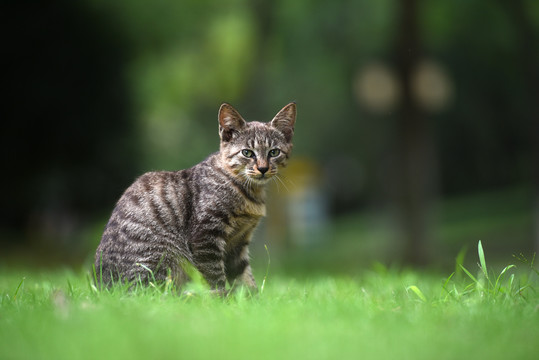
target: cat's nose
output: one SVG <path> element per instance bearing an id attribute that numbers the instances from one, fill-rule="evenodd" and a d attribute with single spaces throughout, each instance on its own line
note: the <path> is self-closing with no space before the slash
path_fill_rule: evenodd
<path id="1" fill-rule="evenodd" d="M 265 166 L 267 167 L 258 167 L 258 171 L 263 174 L 264 174 L 268 171 L 269 167 Z"/>

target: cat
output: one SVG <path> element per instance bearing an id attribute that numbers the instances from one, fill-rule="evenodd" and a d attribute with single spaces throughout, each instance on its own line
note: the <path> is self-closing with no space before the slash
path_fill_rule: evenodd
<path id="1" fill-rule="evenodd" d="M 187 261 L 198 270 L 214 292 L 226 292 L 226 282 L 232 287 L 237 281 L 256 291 L 257 287 L 249 261 L 248 247 L 254 230 L 262 217 L 266 215 L 265 200 L 265 185 L 278 174 L 279 169 L 285 167 L 291 153 L 297 105 L 293 102 L 282 108 L 270 122 L 248 122 L 229 104 L 223 103 L 218 111 L 220 150 L 192 168 L 173 172 L 169 171 L 151 172 L 142 175 L 126 190 L 117 203 L 106 226 L 95 255 L 96 277 L 101 284 L 108 285 L 116 282 L 145 283 L 170 279 L 179 287 L 190 279 L 183 264 Z"/>

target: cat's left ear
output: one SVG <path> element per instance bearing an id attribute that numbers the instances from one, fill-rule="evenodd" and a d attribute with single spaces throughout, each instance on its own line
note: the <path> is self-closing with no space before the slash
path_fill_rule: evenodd
<path id="1" fill-rule="evenodd" d="M 277 129 L 283 133 L 286 139 L 286 141 L 290 142 L 292 138 L 294 132 L 294 128 L 296 117 L 296 102 L 291 102 L 280 110 L 275 116 L 270 123 L 273 127 Z"/>
<path id="2" fill-rule="evenodd" d="M 235 132 L 238 132 L 245 126 L 246 122 L 238 112 L 231 105 L 227 103 L 223 103 L 220 108 L 218 117 L 219 119 L 219 133 L 221 140 L 227 142 L 231 140 Z"/>

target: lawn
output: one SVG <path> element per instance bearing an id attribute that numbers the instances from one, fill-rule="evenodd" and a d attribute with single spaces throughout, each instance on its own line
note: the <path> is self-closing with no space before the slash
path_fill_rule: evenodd
<path id="1" fill-rule="evenodd" d="M 67 271 L 32 272 L 0 269 L 0 359 L 86 359 L 109 358 L 154 359 L 248 359 L 323 359 L 346 358 L 375 359 L 536 359 L 539 351 L 539 277 L 529 258 L 526 263 L 514 259 L 516 266 L 495 273 L 489 269 L 479 246 L 478 267 L 467 269 L 457 265 L 458 273 L 451 275 L 417 271 L 392 270 L 380 266 L 354 277 L 306 277 L 299 279 L 269 273 L 260 294 L 251 297 L 242 289 L 224 299 L 208 294 L 201 284 L 192 284 L 187 292 L 179 294 L 165 285 L 130 291 L 120 288 L 101 292 L 93 286 L 90 274 Z"/>

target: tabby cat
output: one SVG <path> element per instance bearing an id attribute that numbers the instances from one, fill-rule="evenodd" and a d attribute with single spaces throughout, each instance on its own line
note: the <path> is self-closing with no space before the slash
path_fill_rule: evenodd
<path id="1" fill-rule="evenodd" d="M 225 103 L 220 106 L 218 116 L 219 124 L 220 150 L 192 168 L 173 172 L 166 171 L 146 173 L 138 178 L 123 194 L 113 211 L 95 255 L 95 267 L 98 281 L 106 285 L 116 282 L 131 282 L 166 281 L 168 276 L 180 287 L 188 278 L 183 265 L 186 260 L 197 269 L 213 289 L 225 293 L 226 281 L 231 285 L 237 280 L 256 290 L 256 284 L 250 267 L 248 247 L 254 229 L 265 214 L 265 186 L 286 164 L 292 149 L 292 140 L 296 115 L 296 103 L 287 104 L 269 123 L 248 122 L 230 105 Z"/>

